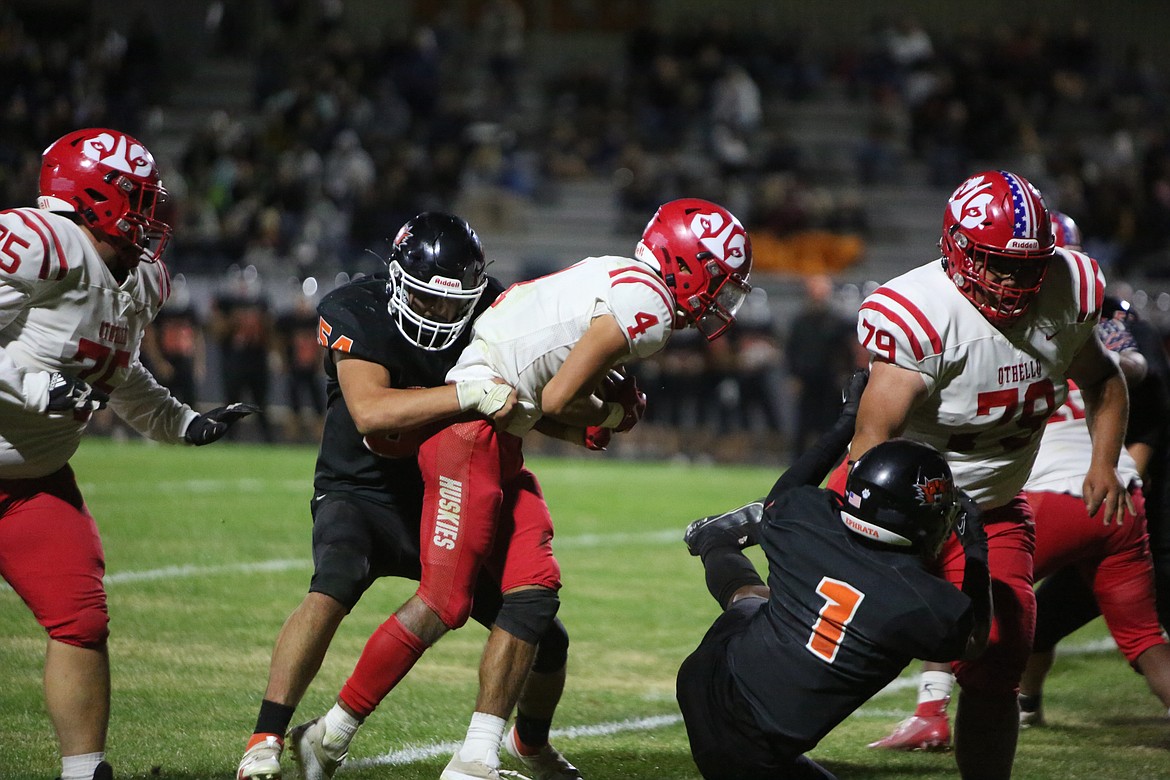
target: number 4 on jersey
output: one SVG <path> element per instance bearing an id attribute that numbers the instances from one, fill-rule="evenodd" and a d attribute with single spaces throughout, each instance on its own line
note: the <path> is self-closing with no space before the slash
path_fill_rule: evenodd
<path id="1" fill-rule="evenodd" d="M 659 320 L 657 316 L 644 312 L 638 312 L 635 316 L 635 324 L 626 328 L 631 341 L 635 340 L 638 336 L 644 333 L 651 327 L 658 324 Z"/>

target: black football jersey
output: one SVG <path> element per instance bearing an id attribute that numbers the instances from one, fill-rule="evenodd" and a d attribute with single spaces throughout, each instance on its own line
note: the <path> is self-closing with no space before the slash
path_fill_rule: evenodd
<path id="1" fill-rule="evenodd" d="M 397 448 L 393 439 L 381 438 L 375 445 L 383 455 L 375 454 L 367 445 L 351 418 L 339 385 L 333 353 L 338 351 L 384 366 L 389 372 L 392 386 L 400 388 L 440 386 L 446 375 L 470 340 L 470 323 L 451 346 L 441 351 L 425 351 L 403 337 L 388 309 L 387 278 L 383 273 L 353 281 L 329 293 L 318 303 L 319 343 L 329 348 L 324 360 L 328 402 L 314 482 L 316 492 L 351 490 L 371 500 L 399 507 L 418 506 L 422 485 L 417 463 L 418 436 L 405 435 Z M 491 280 L 476 306 L 475 317 L 484 311 L 504 288 L 496 279 Z"/>
<path id="2" fill-rule="evenodd" d="M 770 599 L 754 616 L 748 629 L 729 641 L 728 665 L 761 730 L 795 740 L 807 750 L 869 698 L 895 679 L 913 658 L 949 662 L 963 653 L 973 620 L 970 600 L 960 590 L 929 571 L 917 554 L 877 546 L 848 531 L 839 518 L 835 494 L 805 485 L 780 494 L 764 514 L 761 545 L 768 559 Z"/>

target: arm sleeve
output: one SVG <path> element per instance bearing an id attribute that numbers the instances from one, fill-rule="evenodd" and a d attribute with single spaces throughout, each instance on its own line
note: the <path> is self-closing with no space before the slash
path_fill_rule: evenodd
<path id="1" fill-rule="evenodd" d="M 780 495 L 796 487 L 803 486 L 819 486 L 845 453 L 853 434 L 856 418 L 851 415 L 842 415 L 833 426 L 819 438 L 817 442 L 798 458 L 775 483 L 768 497 L 769 504 Z"/>
<path id="2" fill-rule="evenodd" d="M 132 365 L 127 379 L 111 394 L 110 407 L 124 420 L 140 433 L 154 440 L 172 443 L 181 443 L 185 432 L 191 421 L 198 417 L 198 413 L 172 396 L 169 390 L 158 383 L 140 361 L 136 360 Z"/>

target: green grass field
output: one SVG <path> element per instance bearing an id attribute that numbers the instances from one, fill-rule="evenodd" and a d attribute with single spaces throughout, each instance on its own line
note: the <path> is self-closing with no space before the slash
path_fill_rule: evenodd
<path id="1" fill-rule="evenodd" d="M 309 499 L 314 450 L 225 444 L 199 450 L 90 440 L 74 459 L 74 467 L 104 537 L 112 625 L 113 713 L 108 754 L 120 778 L 230 778 L 254 722 L 273 640 L 289 611 L 299 603 L 311 573 Z M 718 613 L 705 589 L 699 562 L 688 555 L 679 538 L 687 520 L 761 495 L 775 479 L 772 469 L 625 462 L 600 454 L 586 459 L 533 459 L 552 508 L 564 581 L 561 615 L 572 636 L 568 686 L 556 721 L 558 746 L 593 780 L 697 779 L 673 696 L 674 672 Z M 1052 727 L 1024 732 L 1016 764 L 1018 778 L 1170 778 L 1170 727 L 1154 698 L 1116 652 L 1063 653 L 1050 682 L 1045 704 Z M 471 623 L 434 647 L 369 720 L 352 745 L 350 762 L 339 778 L 435 779 L 464 730 L 474 700 L 477 658 L 486 632 Z M 0 779 L 54 778 L 58 770 L 55 744 L 43 709 L 40 678 L 45 636 L 18 598 L 0 587 Z M 914 691 L 908 687 L 877 697 L 824 741 L 813 755 L 842 778 L 941 778 L 958 776 L 950 754 L 888 754 L 865 749 L 913 706 Z M 411 583 L 386 579 L 375 586 L 344 624 L 294 723 L 322 714 L 331 704 L 370 632 L 414 589 Z M 1073 649 L 1106 636 L 1100 620 L 1067 641 Z"/>

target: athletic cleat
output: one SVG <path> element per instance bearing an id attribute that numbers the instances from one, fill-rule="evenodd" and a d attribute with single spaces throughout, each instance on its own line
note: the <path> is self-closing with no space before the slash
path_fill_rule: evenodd
<path id="1" fill-rule="evenodd" d="M 102 761 L 98 765 L 94 772 L 92 780 L 114 780 L 114 777 L 112 767 L 109 763 Z M 56 780 L 62 780 L 59 776 Z"/>
<path id="2" fill-rule="evenodd" d="M 237 780 L 280 780 L 281 776 L 280 758 L 283 750 L 283 745 L 275 735 L 269 735 L 264 740 L 254 745 L 245 752 L 239 764 L 237 774 Z"/>
<path id="3" fill-rule="evenodd" d="M 1019 720 L 1021 729 L 1035 727 L 1042 727 L 1046 725 L 1043 714 L 1042 707 L 1035 710 L 1020 710 Z"/>
<path id="4" fill-rule="evenodd" d="M 709 516 L 691 522 L 686 529 L 683 538 L 691 555 L 698 556 L 715 546 L 727 545 L 741 549 L 759 543 L 759 527 L 763 509 L 763 500 L 758 500 L 722 514 Z"/>
<path id="5" fill-rule="evenodd" d="M 871 748 L 912 751 L 940 751 L 950 749 L 950 730 L 946 710 L 948 700 L 920 704 L 914 715 L 902 721 L 889 736 L 867 745 Z"/>
<path id="6" fill-rule="evenodd" d="M 348 753 L 347 749 L 324 744 L 325 726 L 323 718 L 318 717 L 291 730 L 287 736 L 287 741 L 294 758 L 300 765 L 302 777 L 306 780 L 330 780 L 338 768 L 344 761 Z"/>
<path id="7" fill-rule="evenodd" d="M 557 750 L 547 743 L 534 755 L 522 755 L 519 749 L 519 740 L 514 725 L 504 737 L 504 746 L 507 753 L 520 761 L 531 774 L 533 780 L 583 780 L 582 774 Z"/>
<path id="8" fill-rule="evenodd" d="M 501 780 L 501 774 L 498 769 L 493 768 L 481 761 L 465 761 L 460 759 L 457 751 L 450 760 L 440 776 L 440 780 Z"/>

